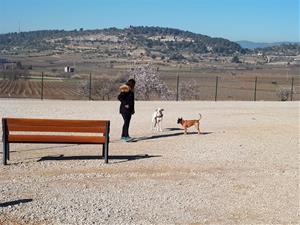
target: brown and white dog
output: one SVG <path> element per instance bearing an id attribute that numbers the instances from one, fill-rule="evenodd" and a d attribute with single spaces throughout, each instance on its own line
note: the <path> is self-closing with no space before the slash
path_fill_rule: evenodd
<path id="1" fill-rule="evenodd" d="M 200 118 L 197 120 L 183 120 L 183 118 L 178 118 L 177 123 L 182 125 L 185 131 L 184 130 L 184 134 L 187 134 L 187 128 L 192 127 L 190 126 L 195 126 L 196 130 L 197 128 L 198 134 L 201 134 L 200 127 L 199 129 L 200 125 L 200 121 L 202 117 L 202 116 L 199 112 Z"/>

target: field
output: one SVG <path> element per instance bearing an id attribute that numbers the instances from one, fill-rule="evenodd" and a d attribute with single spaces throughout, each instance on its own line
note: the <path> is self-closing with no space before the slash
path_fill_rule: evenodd
<path id="1" fill-rule="evenodd" d="M 3 117 L 26 117 L 82 119 L 110 119 L 111 123 L 110 163 L 106 165 L 100 157 L 101 147 L 76 145 L 48 145 L 16 144 L 11 145 L 11 160 L 8 166 L 0 166 L 0 224 L 219 224 L 300 224 L 299 211 L 299 102 L 250 102 L 230 101 L 212 102 L 208 101 L 162 102 L 158 101 L 144 102 L 140 101 L 136 102 L 136 112 L 132 120 L 130 134 L 140 140 L 133 143 L 124 143 L 119 140 L 122 123 L 118 110 L 119 103 L 114 101 L 75 101 L 15 99 L 0 99 L 0 112 Z M 198 135 L 191 128 L 188 135 L 183 135 L 183 130 L 176 123 L 177 118 L 197 119 L 199 111 L 203 116 L 201 123 L 202 135 Z M 152 111 L 158 107 L 165 108 L 165 114 L 162 134 L 150 131 Z"/>
<path id="2" fill-rule="evenodd" d="M 188 81 L 193 81 L 196 87 L 194 97 L 186 98 L 179 93 L 179 99 L 184 100 L 215 100 L 216 96 L 216 77 L 218 77 L 217 100 L 233 100 L 250 101 L 254 100 L 255 90 L 255 79 L 257 76 L 257 81 L 256 100 L 275 101 L 281 100 L 278 94 L 281 89 L 291 90 L 292 82 L 292 78 L 294 78 L 293 87 L 293 100 L 300 100 L 300 75 L 299 77 L 300 66 L 296 64 L 287 65 L 278 63 L 258 65 L 249 62 L 240 64 L 226 63 L 209 59 L 205 59 L 200 63 L 190 64 L 162 63 L 158 61 L 152 62 L 161 78 L 168 86 L 175 96 L 177 91 L 177 76 L 179 76 L 179 87 Z M 89 93 L 83 91 L 82 84 L 89 85 L 89 74 L 92 74 L 92 82 L 100 78 L 128 77 L 129 70 L 134 66 L 133 62 L 121 60 L 107 60 L 95 58 L 87 59 L 83 59 L 80 55 L 72 54 L 73 55 L 28 57 L 15 56 L 7 59 L 14 61 L 20 61 L 24 65 L 31 65 L 30 76 L 35 79 L 5 80 L 1 80 L 1 69 L 0 72 L 0 97 L 5 98 L 41 98 L 41 94 L 45 99 L 74 99 L 83 100 L 89 98 Z M 114 89 L 106 99 L 115 100 L 118 93 L 118 88 L 121 83 L 115 83 Z M 75 73 L 69 74 L 64 73 L 63 69 L 65 65 L 73 65 L 75 68 Z M 104 96 L 100 96 L 92 91 L 92 99 L 98 100 L 102 100 Z M 42 71 L 44 75 L 43 91 L 41 77 Z M 147 63 L 145 60 L 138 63 Z M 152 100 L 160 100 L 157 98 L 152 98 Z"/>

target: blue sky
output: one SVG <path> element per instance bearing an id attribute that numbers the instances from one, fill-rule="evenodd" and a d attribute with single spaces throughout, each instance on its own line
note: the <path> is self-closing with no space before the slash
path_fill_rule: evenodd
<path id="1" fill-rule="evenodd" d="M 233 41 L 246 40 L 261 42 L 290 41 L 299 41 L 300 32 L 299 23 L 299 0 L 0 0 L 0 33 L 14 32 L 19 30 L 19 24 L 22 31 L 49 29 L 61 29 L 70 30 L 82 28 L 86 29 L 90 29 L 114 27 L 123 28 L 132 25 L 157 26 L 177 28 L 215 37 L 223 37 Z"/>

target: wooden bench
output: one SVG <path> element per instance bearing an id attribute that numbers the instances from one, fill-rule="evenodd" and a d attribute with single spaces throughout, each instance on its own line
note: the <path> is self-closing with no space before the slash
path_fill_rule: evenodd
<path id="1" fill-rule="evenodd" d="M 38 119 L 16 118 L 2 118 L 3 144 L 3 164 L 7 166 L 7 160 L 10 160 L 9 143 L 29 143 L 62 144 L 102 144 L 102 158 L 104 155 L 105 163 L 108 163 L 109 137 L 110 121 L 100 120 L 73 120 L 51 119 Z M 81 136 L 78 133 L 93 133 L 94 136 L 89 135 Z M 59 135 L 57 132 L 67 133 L 68 135 L 63 134 Z M 71 133 L 76 133 L 75 135 L 69 133 Z"/>

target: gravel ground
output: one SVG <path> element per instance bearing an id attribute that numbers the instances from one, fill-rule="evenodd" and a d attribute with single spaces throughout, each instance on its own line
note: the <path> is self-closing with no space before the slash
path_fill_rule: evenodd
<path id="1" fill-rule="evenodd" d="M 136 111 L 131 124 L 131 136 L 141 138 L 139 142 L 129 143 L 120 142 L 119 138 L 122 122 L 121 117 L 118 113 L 118 102 L 59 101 L 53 100 L 12 100 L 0 99 L 0 116 L 7 117 L 56 118 L 79 119 L 110 119 L 111 123 L 110 163 L 106 165 L 99 157 L 101 146 L 89 145 L 66 145 L 12 144 L 10 166 L 0 166 L 0 224 L 221 224 L 300 224 L 299 202 L 299 102 L 136 102 Z M 186 136 L 176 123 L 178 117 L 190 119 L 198 118 L 199 111 L 203 116 L 201 127 L 203 134 L 198 136 L 191 128 Z M 164 130 L 161 134 L 150 131 L 152 111 L 158 107 L 165 108 Z"/>

